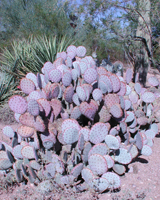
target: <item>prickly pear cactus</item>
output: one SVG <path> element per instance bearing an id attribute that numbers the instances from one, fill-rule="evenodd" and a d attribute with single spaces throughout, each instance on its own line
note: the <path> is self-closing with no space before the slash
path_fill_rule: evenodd
<path id="1" fill-rule="evenodd" d="M 57 59 L 52 63 L 46 61 L 41 70 L 41 74 L 28 73 L 20 82 L 20 88 L 24 94 L 23 97 L 18 95 L 12 96 L 9 101 L 10 108 L 15 114 L 15 119 L 21 124 L 15 133 L 10 126 L 5 126 L 2 132 L 12 140 L 12 147 L 1 140 L 0 147 L 0 170 L 13 171 L 18 182 L 29 181 L 36 184 L 52 179 L 62 187 L 65 185 L 74 185 L 82 190 L 91 188 L 97 192 L 102 192 L 106 190 L 113 190 L 121 187 L 120 175 L 125 174 L 127 166 L 130 163 L 137 157 L 142 154 L 146 156 L 151 155 L 152 151 L 153 140 L 158 132 L 158 127 L 157 122 L 160 122 L 160 94 L 159 83 L 157 79 L 153 77 L 148 80 L 151 85 L 149 89 L 144 88 L 138 83 L 132 83 L 133 73 L 131 69 L 127 70 L 125 78 L 112 73 L 101 67 L 97 67 L 94 59 L 90 56 L 85 56 L 86 52 L 86 48 L 82 46 L 76 47 L 72 45 L 68 47 L 66 52 L 61 52 L 57 54 Z M 81 184 L 81 181 L 86 183 Z M 45 183 L 51 183 L 50 181 Z"/>

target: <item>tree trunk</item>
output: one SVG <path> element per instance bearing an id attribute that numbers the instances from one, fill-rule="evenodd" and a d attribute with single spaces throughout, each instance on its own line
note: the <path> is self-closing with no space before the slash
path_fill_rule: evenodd
<path id="1" fill-rule="evenodd" d="M 151 30 L 150 15 L 151 5 L 150 0 L 139 0 L 139 12 L 138 25 L 135 39 L 137 47 L 138 47 L 137 51 L 136 60 L 135 58 L 134 74 L 135 82 L 138 81 L 139 81 L 144 87 L 146 83 L 147 73 L 150 66 L 150 57 L 152 57 L 151 48 Z"/>

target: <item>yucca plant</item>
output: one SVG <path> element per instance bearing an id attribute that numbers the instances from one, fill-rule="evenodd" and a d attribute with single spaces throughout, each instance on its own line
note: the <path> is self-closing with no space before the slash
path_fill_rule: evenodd
<path id="1" fill-rule="evenodd" d="M 10 75 L 14 76 L 18 80 L 23 77 L 29 72 L 31 72 L 35 73 L 40 72 L 41 69 L 44 63 L 48 61 L 53 62 L 57 53 L 66 50 L 66 47 L 70 44 L 74 44 L 73 39 L 69 38 L 66 36 L 62 37 L 62 39 L 59 39 L 55 36 L 51 36 L 47 37 L 46 35 L 37 37 L 30 36 L 29 39 L 25 39 L 18 41 L 14 40 L 11 46 L 11 49 L 5 48 L 2 53 L 1 56 L 0 62 L 2 66 L 0 66 L 0 69 Z"/>
<path id="2" fill-rule="evenodd" d="M 1 68 L 2 71 L 4 71 L 9 74 L 17 77 L 18 78 L 24 77 L 26 73 L 30 71 L 34 72 L 38 72 L 38 70 L 35 65 L 34 63 L 34 59 L 32 49 L 33 41 L 33 37 L 31 37 L 27 40 L 28 39 L 24 39 L 19 41 L 14 40 L 11 45 L 11 49 L 5 48 L 2 53 L 1 55 L 1 59 L 0 61 L 2 65 Z"/>
<path id="3" fill-rule="evenodd" d="M 3 80 L 0 76 L 0 106 L 2 106 L 6 103 L 10 96 L 11 97 L 13 94 L 13 92 L 14 94 L 17 88 L 16 86 L 17 86 L 14 80 L 14 78 L 15 77 L 11 76 L 7 78 L 7 75 L 5 80 L 3 77 Z"/>
<path id="4" fill-rule="evenodd" d="M 34 40 L 34 50 L 35 64 L 36 66 L 41 68 L 44 64 L 45 62 L 49 61 L 53 63 L 56 57 L 56 54 L 59 52 L 65 51 L 68 45 L 75 43 L 71 37 L 63 36 L 62 38 L 58 38 L 55 36 L 51 36 L 47 37 L 45 34 L 44 36 L 36 37 Z"/>

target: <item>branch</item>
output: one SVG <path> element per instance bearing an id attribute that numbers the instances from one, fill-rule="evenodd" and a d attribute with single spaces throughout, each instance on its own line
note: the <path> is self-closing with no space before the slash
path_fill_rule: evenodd
<path id="1" fill-rule="evenodd" d="M 116 6 L 115 7 L 124 9 L 126 12 L 126 10 L 135 11 L 143 20 L 147 28 L 149 34 L 152 39 L 152 35 L 150 30 L 147 24 L 147 23 L 141 13 L 137 10 L 133 8 L 129 8 L 122 6 L 113 4 L 115 5 L 112 6 Z"/>
<path id="2" fill-rule="evenodd" d="M 152 55 L 148 47 L 146 39 L 142 37 L 138 36 L 134 36 L 134 40 L 137 41 L 141 41 L 145 46 L 145 48 L 147 52 L 150 62 L 151 60 L 151 65 L 154 66 L 155 66 L 152 56 Z"/>

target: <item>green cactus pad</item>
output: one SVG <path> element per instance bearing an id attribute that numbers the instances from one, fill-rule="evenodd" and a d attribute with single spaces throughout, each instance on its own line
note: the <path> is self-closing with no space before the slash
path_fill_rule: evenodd
<path id="1" fill-rule="evenodd" d="M 120 143 L 118 139 L 114 136 L 112 135 L 106 135 L 105 140 L 106 145 L 107 143 L 108 148 L 116 150 L 117 149 L 119 149 L 120 145 Z"/>
<path id="2" fill-rule="evenodd" d="M 15 134 L 15 133 L 12 127 L 10 126 L 5 126 L 2 130 L 3 134 L 7 136 L 8 137 L 13 138 Z"/>
<path id="3" fill-rule="evenodd" d="M 99 144 L 94 145 L 91 149 L 88 154 L 88 158 L 89 157 L 94 154 L 98 154 L 103 156 L 109 153 L 109 149 L 106 144 L 102 143 L 99 143 Z"/>
<path id="4" fill-rule="evenodd" d="M 76 178 L 79 176 L 83 168 L 83 163 L 80 163 L 74 167 L 71 172 L 71 176 L 72 175 Z"/>
<path id="5" fill-rule="evenodd" d="M 122 165 L 118 164 L 114 164 L 113 168 L 114 172 L 118 174 L 119 175 L 125 174 L 126 170 L 126 168 Z"/>
<path id="6" fill-rule="evenodd" d="M 1 150 L 0 153 L 0 159 L 8 159 L 8 157 L 6 151 Z"/>
<path id="7" fill-rule="evenodd" d="M 148 79 L 149 84 L 153 86 L 158 86 L 159 84 L 159 80 L 154 76 L 150 77 Z"/>
<path id="8" fill-rule="evenodd" d="M 94 144 L 97 144 L 102 142 L 105 138 L 105 137 L 108 133 L 108 128 L 106 124 L 101 122 L 97 122 L 99 123 L 94 124 L 91 129 L 90 132 L 89 140 Z"/>
<path id="9" fill-rule="evenodd" d="M 34 148 L 28 145 L 29 146 L 25 146 L 21 149 L 21 153 L 24 158 L 33 159 L 35 159 L 35 153 Z"/>
<path id="10" fill-rule="evenodd" d="M 111 157 L 114 159 L 114 160 L 122 164 L 128 164 L 132 161 L 132 157 L 130 153 L 128 153 L 127 149 L 122 148 L 118 148 L 120 149 L 116 150 L 115 155 Z"/>
<path id="11" fill-rule="evenodd" d="M 74 143 L 74 142 L 78 141 L 78 130 L 76 128 L 72 127 L 68 128 L 67 127 L 63 133 L 63 138 L 65 143 L 70 144 Z"/>
<path id="12" fill-rule="evenodd" d="M 155 97 L 154 93 L 150 92 L 145 92 L 141 95 L 141 99 L 146 103 L 153 103 L 155 99 Z"/>
<path id="13" fill-rule="evenodd" d="M 29 163 L 30 167 L 31 167 L 35 170 L 40 170 L 41 166 L 37 161 L 33 160 L 32 159 Z"/>
<path id="14" fill-rule="evenodd" d="M 12 163 L 8 160 L 10 159 L 2 158 L 0 160 L 0 170 L 6 170 L 10 168 L 11 166 L 12 168 Z"/>
<path id="15" fill-rule="evenodd" d="M 132 103 L 132 104 L 136 104 L 138 101 L 138 96 L 136 92 L 134 91 L 133 91 L 129 94 L 129 98 Z"/>
<path id="16" fill-rule="evenodd" d="M 94 174 L 93 173 L 90 169 L 85 167 L 85 168 L 82 169 L 81 173 L 82 177 L 85 181 L 87 183 L 91 182 L 94 178 Z"/>
<path id="17" fill-rule="evenodd" d="M 108 180 L 109 186 L 108 184 L 108 189 L 111 189 L 112 190 L 120 188 L 121 183 L 120 178 L 118 175 L 112 172 L 108 172 L 104 174 L 103 173 L 102 178 L 106 178 Z"/>
<path id="18" fill-rule="evenodd" d="M 101 193 L 108 189 L 109 185 L 109 183 L 107 179 L 103 177 L 99 178 L 94 178 L 89 184 L 95 191 Z"/>
<path id="19" fill-rule="evenodd" d="M 104 157 L 107 163 L 108 169 L 112 168 L 114 164 L 114 160 L 110 157 L 112 156 L 106 155 L 102 156 Z"/>
<path id="20" fill-rule="evenodd" d="M 88 160 L 88 154 L 90 150 L 92 147 L 91 143 L 90 142 L 86 142 L 84 146 L 84 148 L 82 158 L 82 159 L 85 164 Z"/>
<path id="21" fill-rule="evenodd" d="M 121 118 L 123 116 L 123 112 L 119 104 L 115 104 L 113 105 L 112 105 L 110 109 L 110 113 L 111 113 L 113 117 L 117 118 Z"/>
<path id="22" fill-rule="evenodd" d="M 62 126 L 62 132 L 66 131 L 64 130 L 71 127 L 74 128 L 75 128 L 79 131 L 80 130 L 80 126 L 76 120 L 74 119 L 67 119 L 63 121 Z"/>
<path id="23" fill-rule="evenodd" d="M 154 139 L 154 138 L 156 134 L 153 130 L 149 129 L 150 130 L 145 131 L 145 136 L 146 134 L 147 138 Z"/>
<path id="24" fill-rule="evenodd" d="M 54 163 L 50 163 L 46 165 L 45 164 L 45 168 L 48 173 L 49 173 L 52 178 L 55 176 L 55 172 L 56 168 L 55 170 L 55 164 Z"/>
<path id="25" fill-rule="evenodd" d="M 78 97 L 81 101 L 85 101 L 86 99 L 86 93 L 83 87 L 81 86 L 77 86 L 76 88 L 76 92 L 78 96 Z"/>
<path id="26" fill-rule="evenodd" d="M 98 175 L 101 175 L 105 173 L 106 171 L 107 173 L 108 168 L 107 163 L 104 157 L 98 154 L 95 154 L 91 155 L 88 159 L 89 166 L 90 168 L 93 172 L 94 173 Z"/>
<path id="27" fill-rule="evenodd" d="M 21 151 L 23 147 L 22 145 L 18 145 L 14 147 L 12 151 L 12 155 L 13 154 L 15 158 L 22 159 L 23 159 L 23 157 L 21 153 Z"/>
<path id="28" fill-rule="evenodd" d="M 141 151 L 141 154 L 146 156 L 150 156 L 152 154 L 152 150 L 150 146 L 148 145 L 144 145 Z"/>

